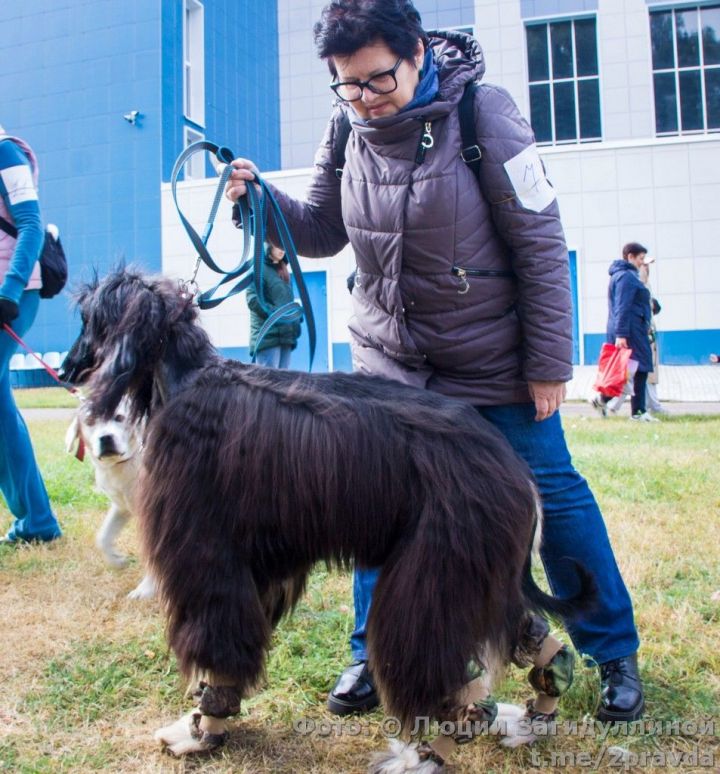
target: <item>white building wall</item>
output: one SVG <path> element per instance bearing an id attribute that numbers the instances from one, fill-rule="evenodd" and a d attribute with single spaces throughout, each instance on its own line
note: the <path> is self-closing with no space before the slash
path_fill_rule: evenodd
<path id="1" fill-rule="evenodd" d="M 651 269 L 651 284 L 664 309 L 656 321 L 661 331 L 719 330 L 720 326 L 720 135 L 655 139 L 648 6 L 644 0 L 599 0 L 597 14 L 601 101 L 604 142 L 540 149 L 558 197 L 569 248 L 578 252 L 580 335 L 604 333 L 607 310 L 607 268 L 628 240 L 645 243 L 657 260 Z M 314 53 L 311 31 L 325 0 L 279 0 L 280 69 L 282 109 L 283 167 L 290 171 L 265 173 L 267 179 L 302 199 L 312 158 L 327 121 L 332 102 L 327 69 Z M 528 104 L 526 49 L 520 0 L 474 0 L 451 1 L 423 0 L 417 3 L 428 28 L 473 23 L 486 55 L 488 81 L 507 87 L 527 116 Z M 302 260 L 304 270 L 327 270 L 329 336 L 331 343 L 347 342 L 350 301 L 345 282 L 354 262 L 349 247 L 333 259 Z M 217 346 L 228 348 L 248 346 L 249 320 L 243 296 L 230 300 L 202 316 Z M 163 191 L 163 267 L 169 273 L 188 278 L 195 260 L 165 187 Z M 223 207 L 209 246 L 222 266 L 235 267 L 241 243 L 237 232 L 229 222 L 229 207 Z M 214 181 L 200 181 L 181 184 L 182 205 L 192 222 L 202 226 L 213 195 Z M 523 0 L 525 7 L 540 11 L 579 3 L 589 10 L 596 4 L 589 0 Z M 197 277 L 203 290 L 217 280 L 204 268 Z"/>

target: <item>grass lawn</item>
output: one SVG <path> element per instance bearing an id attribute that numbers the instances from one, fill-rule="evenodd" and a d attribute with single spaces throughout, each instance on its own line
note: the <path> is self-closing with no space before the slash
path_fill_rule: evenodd
<path id="1" fill-rule="evenodd" d="M 380 710 L 344 726 L 324 710 L 325 696 L 348 659 L 347 639 L 353 625 L 350 577 L 316 569 L 308 593 L 293 618 L 280 624 L 269 663 L 266 687 L 244 705 L 226 748 L 210 757 L 178 762 L 160 751 L 151 734 L 189 709 L 174 660 L 164 644 L 163 623 L 157 604 L 125 599 L 142 576 L 134 527 L 120 541 L 132 559 L 129 568 L 115 571 L 105 565 L 92 539 L 107 507 L 103 497 L 93 491 L 91 468 L 63 452 L 64 420 L 31 420 L 29 424 L 45 479 L 66 535 L 54 545 L 0 549 L 3 658 L 0 662 L 0 772 L 110 772 L 317 773 L 364 772 L 369 754 L 385 747 Z M 461 748 L 448 770 L 455 772 L 527 772 L 559 768 L 569 771 L 611 771 L 623 766 L 618 748 L 625 751 L 625 771 L 717 771 L 720 766 L 720 602 L 710 599 L 720 587 L 720 417 L 675 417 L 653 425 L 572 417 L 564 422 L 577 467 L 587 476 L 601 504 L 622 571 L 633 596 L 642 645 L 640 660 L 647 693 L 647 718 L 661 724 L 643 734 L 613 736 L 560 734 L 528 749 L 506 751 L 492 738 L 483 738 Z M 561 719 L 579 721 L 593 717 L 598 673 L 580 665 L 573 687 L 561 702 Z M 503 700 L 523 701 L 531 695 L 523 674 L 514 668 L 495 694 Z M 75 406 L 62 390 L 21 391 L 25 406 Z M 315 732 L 303 735 L 292 728 L 298 718 L 316 722 Z M 0 529 L 9 526 L 9 513 L 0 505 Z M 715 735 L 707 735 L 711 718 L 715 721 Z"/>

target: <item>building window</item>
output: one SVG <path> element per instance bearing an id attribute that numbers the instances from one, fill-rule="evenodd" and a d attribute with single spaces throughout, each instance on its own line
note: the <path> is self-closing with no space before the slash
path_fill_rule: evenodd
<path id="1" fill-rule="evenodd" d="M 545 23 L 533 23 L 526 26 L 531 122 L 538 144 L 554 144 L 596 141 L 602 139 L 596 20 L 593 16 Z"/>
<path id="2" fill-rule="evenodd" d="M 183 41 L 183 65 L 184 115 L 199 126 L 204 126 L 205 120 L 204 45 L 204 11 L 203 4 L 197 0 L 184 0 Z"/>
<path id="3" fill-rule="evenodd" d="M 650 24 L 654 89 L 656 132 L 658 136 L 720 131 L 720 4 L 705 6 L 692 6 L 650 13 Z"/>
<path id="4" fill-rule="evenodd" d="M 188 159 L 184 165 L 184 180 L 197 179 L 204 179 L 206 176 L 206 164 L 205 166 L 206 153 L 197 152 Z M 188 126 L 184 127 L 184 149 L 196 142 L 204 140 L 204 135 Z"/>

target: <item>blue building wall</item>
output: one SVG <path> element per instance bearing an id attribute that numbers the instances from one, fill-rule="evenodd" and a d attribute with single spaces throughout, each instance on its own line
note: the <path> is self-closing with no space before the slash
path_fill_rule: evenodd
<path id="1" fill-rule="evenodd" d="M 182 3 L 178 1 L 162 3 L 163 180 L 168 182 L 175 159 L 183 147 L 183 127 L 187 125 L 203 133 L 206 139 L 231 148 L 236 154 L 252 158 L 262 170 L 280 168 L 280 125 L 277 3 L 264 0 L 206 0 L 204 5 L 205 43 L 205 127 L 199 127 L 183 117 Z"/>
<path id="2" fill-rule="evenodd" d="M 0 119 L 7 131 L 23 136 L 35 149 L 40 165 L 40 203 L 45 220 L 58 224 L 70 260 L 71 282 L 85 276 L 92 264 L 102 271 L 121 255 L 142 260 L 151 268 L 160 268 L 159 197 L 160 159 L 159 5 L 154 2 L 68 2 L 60 4 L 53 0 L 26 0 L 0 3 L 0 92 L 1 96 Z M 66 349 L 77 327 L 69 310 L 69 295 L 65 293 L 56 299 L 42 302 L 38 318 L 27 339 L 40 352 Z M 147 116 L 139 126 L 131 127 L 121 116 L 135 107 Z"/>
<path id="3" fill-rule="evenodd" d="M 34 148 L 40 163 L 40 203 L 45 221 L 58 224 L 70 263 L 70 286 L 90 277 L 95 267 L 101 274 L 120 259 L 138 262 L 153 272 L 161 268 L 160 183 L 168 179 L 173 161 L 182 148 L 182 0 L 3 0 L 0 4 L 0 122 L 8 132 L 24 137 Z M 277 168 L 280 162 L 277 33 L 277 4 L 259 0 L 205 0 L 205 52 L 206 136 L 261 162 L 265 168 Z M 78 331 L 69 290 L 54 300 L 43 301 L 35 324 L 26 339 L 39 352 L 66 350 Z M 142 118 L 133 126 L 122 118 L 130 110 L 139 110 Z"/>

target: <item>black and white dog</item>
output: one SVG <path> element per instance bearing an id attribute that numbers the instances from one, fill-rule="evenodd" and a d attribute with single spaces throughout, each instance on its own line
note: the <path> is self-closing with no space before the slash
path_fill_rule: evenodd
<path id="1" fill-rule="evenodd" d="M 226 739 L 225 721 L 260 680 L 275 624 L 298 602 L 313 564 L 382 566 L 368 623 L 369 661 L 386 709 L 410 729 L 416 716 L 452 719 L 495 715 L 483 705 L 492 666 L 510 662 L 536 664 L 540 697 L 552 697 L 552 675 L 543 665 L 560 653 L 532 613 L 578 614 L 592 595 L 592 581 L 578 568 L 578 595 L 562 601 L 543 593 L 532 580 L 529 555 L 537 519 L 537 497 L 531 474 L 502 436 L 467 404 L 380 378 L 345 373 L 309 374 L 250 366 L 220 358 L 200 324 L 192 296 L 177 282 L 124 269 L 86 286 L 78 298 L 84 327 L 64 363 L 65 379 L 86 386 L 93 415 L 108 420 L 126 395 L 133 420 L 147 419 L 146 444 L 137 500 L 146 551 L 167 616 L 167 637 L 186 676 L 201 677 L 197 709 L 157 735 L 176 754 L 212 749 Z M 419 771 L 439 771 L 446 748 L 417 747 Z M 404 771 L 385 759 L 375 771 Z"/>
<path id="2" fill-rule="evenodd" d="M 110 499 L 110 506 L 106 516 L 96 535 L 96 544 L 110 565 L 120 568 L 127 565 L 127 557 L 120 553 L 116 546 L 117 538 L 135 511 L 134 497 L 141 466 L 142 444 L 142 423 L 129 419 L 127 402 L 122 400 L 113 415 L 107 419 L 95 416 L 87 402 L 83 402 L 75 414 L 65 436 L 66 452 L 73 453 L 80 449 L 87 453 L 93 466 L 97 488 Z M 155 597 L 155 584 L 149 572 L 127 596 L 133 599 L 149 599 Z"/>

